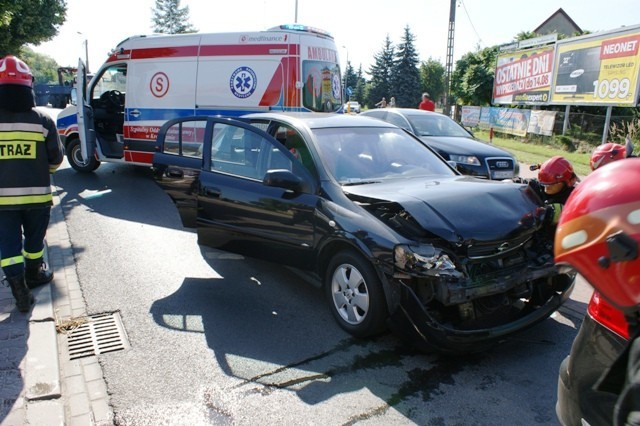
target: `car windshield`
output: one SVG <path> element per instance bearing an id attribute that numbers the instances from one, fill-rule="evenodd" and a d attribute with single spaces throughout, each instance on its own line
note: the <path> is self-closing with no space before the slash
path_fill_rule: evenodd
<path id="1" fill-rule="evenodd" d="M 400 129 L 393 128 L 361 127 L 354 128 L 328 128 L 318 129 L 314 131 L 318 144 L 318 149 L 329 172 L 342 184 L 360 184 L 378 182 L 386 179 L 427 176 L 452 176 L 456 173 L 440 158 L 418 141 Z"/>
<path id="2" fill-rule="evenodd" d="M 424 115 L 411 115 L 407 117 L 414 128 L 417 135 L 420 136 L 437 136 L 460 137 L 470 137 L 470 134 L 458 124 L 450 118 L 443 115 L 432 114 Z"/>

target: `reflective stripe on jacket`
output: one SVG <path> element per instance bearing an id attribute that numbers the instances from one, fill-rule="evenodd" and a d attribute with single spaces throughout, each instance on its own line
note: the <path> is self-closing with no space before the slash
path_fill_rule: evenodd
<path id="1" fill-rule="evenodd" d="M 50 171 L 54 171 L 59 166 L 63 159 L 64 150 L 58 136 L 55 124 L 49 116 L 34 109 L 27 112 L 15 112 L 0 110 L 0 209 L 8 209 L 12 210 L 47 206 L 52 204 L 52 196 L 50 182 Z"/>

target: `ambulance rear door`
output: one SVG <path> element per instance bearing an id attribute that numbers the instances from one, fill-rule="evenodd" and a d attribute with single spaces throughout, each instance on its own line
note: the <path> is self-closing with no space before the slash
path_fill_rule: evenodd
<path id="1" fill-rule="evenodd" d="M 301 49 L 300 56 L 302 63 L 302 74 L 301 79 L 304 84 L 303 89 L 302 104 L 305 109 L 317 112 L 338 112 L 342 106 L 342 79 L 338 59 L 338 53 L 333 39 L 310 35 L 301 35 Z"/>
<path id="2" fill-rule="evenodd" d="M 81 58 L 79 60 L 77 74 L 77 107 L 77 120 L 80 139 L 81 153 L 82 157 L 85 162 L 90 158 L 92 158 L 95 154 L 96 141 L 95 136 L 95 131 L 92 108 L 87 97 L 87 69 Z"/>

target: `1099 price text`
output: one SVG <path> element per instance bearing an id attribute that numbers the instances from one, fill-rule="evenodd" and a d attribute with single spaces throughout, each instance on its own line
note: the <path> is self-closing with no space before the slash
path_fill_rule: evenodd
<path id="1" fill-rule="evenodd" d="M 593 96 L 600 99 L 613 99 L 617 98 L 624 99 L 629 95 L 630 87 L 630 81 L 627 77 L 622 79 L 602 80 L 597 80 L 593 82 L 594 88 Z"/>

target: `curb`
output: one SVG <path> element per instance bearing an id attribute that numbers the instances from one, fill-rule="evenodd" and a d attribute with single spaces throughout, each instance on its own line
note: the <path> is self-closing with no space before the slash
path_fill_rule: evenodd
<path id="1" fill-rule="evenodd" d="M 60 355 L 59 370 L 62 380 L 63 400 L 65 409 L 65 424 L 100 425 L 113 425 L 113 414 L 102 369 L 96 356 L 73 360 L 69 359 L 67 334 L 57 333 L 57 351 Z M 51 219 L 48 231 L 50 265 L 55 270 L 56 276 L 52 290 L 53 312 L 56 321 L 63 321 L 87 316 L 86 306 L 76 269 L 74 254 L 60 199 L 61 188 L 56 187 L 52 177 L 54 189 L 54 205 L 51 212 Z"/>
<path id="2" fill-rule="evenodd" d="M 0 319 L 0 342 L 6 340 L 8 349 L 0 354 L 7 357 L 0 360 L 8 366 L 7 378 L 0 373 L 0 425 L 17 426 L 28 424 L 47 425 L 114 425 L 114 418 L 102 369 L 96 356 L 70 361 L 66 334 L 57 332 L 56 325 L 61 321 L 87 316 L 85 303 L 77 274 L 72 247 L 60 201 L 60 191 L 51 180 L 54 188 L 53 203 L 45 248 L 44 260 L 55 273 L 52 283 L 32 290 L 36 301 L 30 313 L 19 315 L 9 289 L 1 288 Z"/>
<path id="3" fill-rule="evenodd" d="M 28 351 L 26 355 L 25 386 L 26 391 L 25 398 L 29 401 L 61 398 L 60 368 L 54 317 L 53 312 L 52 285 L 45 285 L 32 291 L 36 301 L 32 310 L 29 322 L 29 336 L 27 342 Z M 50 265 L 46 245 L 44 259 L 46 263 Z"/>

